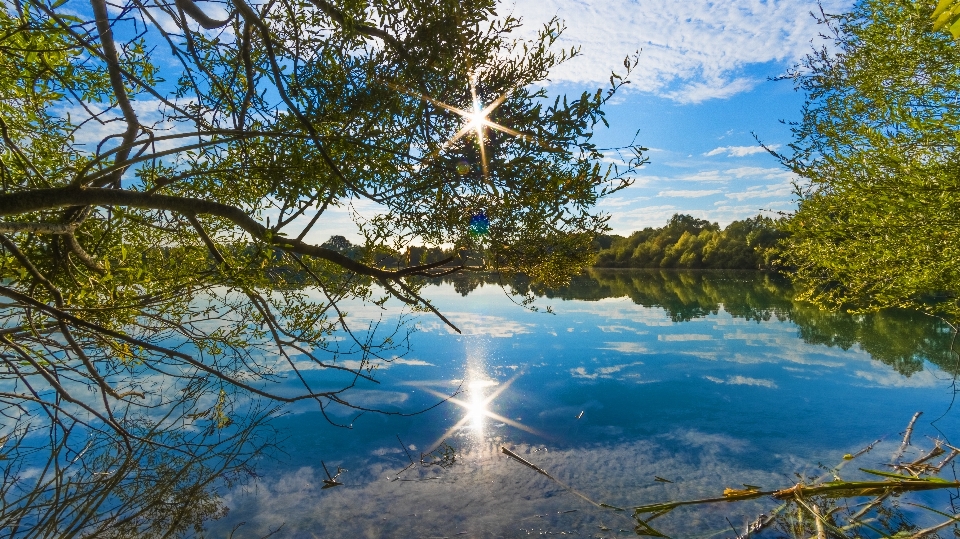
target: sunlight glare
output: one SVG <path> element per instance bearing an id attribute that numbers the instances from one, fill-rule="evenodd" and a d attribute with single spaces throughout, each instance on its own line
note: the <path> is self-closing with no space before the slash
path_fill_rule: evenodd
<path id="1" fill-rule="evenodd" d="M 435 390 L 429 387 L 421 386 L 425 391 L 462 408 L 464 412 L 463 416 L 440 437 L 433 445 L 437 445 L 464 428 L 472 430 L 472 437 L 477 440 L 483 440 L 483 428 L 487 418 L 541 437 L 547 437 L 545 434 L 495 412 L 490 409 L 490 404 L 513 384 L 516 379 L 524 373 L 520 371 L 504 383 L 489 379 L 485 375 L 474 372 L 469 373 L 467 379 L 463 381 L 457 380 L 456 383 L 465 385 L 467 395 L 462 399 Z M 496 389 L 487 393 L 486 388 L 495 386 Z"/>
<path id="2" fill-rule="evenodd" d="M 484 178 L 496 193 L 496 189 L 489 178 L 489 166 L 486 148 L 486 129 L 489 128 L 523 140 L 529 141 L 534 139 L 515 130 L 504 126 L 490 120 L 490 115 L 507 99 L 509 92 L 502 94 L 484 107 L 476 92 L 477 76 L 473 74 L 470 80 L 471 103 L 470 110 L 464 110 L 449 104 L 442 102 L 410 89 L 391 84 L 387 86 L 432 104 L 440 108 L 453 112 L 462 117 L 465 121 L 461 129 L 444 142 L 434 151 L 427 155 L 425 160 L 431 159 L 469 134 L 474 134 L 481 154 L 480 159 Z"/>
<path id="3" fill-rule="evenodd" d="M 498 385 L 498 382 L 489 380 L 477 379 L 472 379 L 468 385 L 468 391 L 469 399 L 467 403 L 466 409 L 468 421 L 472 428 L 478 432 L 482 432 L 485 418 L 491 413 L 487 410 L 488 401 L 486 399 L 485 388 Z"/>

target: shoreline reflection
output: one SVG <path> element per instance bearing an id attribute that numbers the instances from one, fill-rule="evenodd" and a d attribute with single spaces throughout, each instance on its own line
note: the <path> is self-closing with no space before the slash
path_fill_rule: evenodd
<path id="1" fill-rule="evenodd" d="M 512 293 L 535 296 L 547 300 L 594 302 L 609 298 L 628 298 L 636 305 L 662 309 L 673 323 L 683 323 L 715 316 L 722 310 L 733 317 L 758 323 L 776 320 L 795 324 L 798 337 L 807 343 L 824 345 L 845 351 L 857 347 L 907 378 L 924 370 L 923 363 L 928 361 L 949 374 L 960 375 L 960 363 L 953 349 L 953 334 L 949 325 L 941 319 L 914 311 L 889 309 L 867 314 L 823 311 L 811 304 L 795 300 L 793 288 L 787 278 L 773 273 L 744 270 L 623 270 L 594 268 L 573 279 L 569 286 L 551 289 L 537 285 L 524 276 L 499 276 L 492 274 L 456 275 L 433 280 L 436 285 L 451 284 L 456 292 L 464 297 L 481 286 L 503 286 Z"/>

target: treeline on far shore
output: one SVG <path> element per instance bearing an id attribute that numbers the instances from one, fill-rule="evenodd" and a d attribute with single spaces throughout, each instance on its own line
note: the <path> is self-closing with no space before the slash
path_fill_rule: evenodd
<path id="1" fill-rule="evenodd" d="M 617 235 L 599 235 L 593 242 L 593 248 L 596 252 L 594 267 L 605 268 L 723 269 L 777 269 L 780 251 L 777 244 L 786 234 L 778 227 L 779 221 L 760 215 L 731 223 L 723 229 L 716 223 L 683 214 L 674 214 L 664 227 L 647 227 L 626 237 Z M 400 267 L 413 264 L 434 263 L 452 257 L 451 265 L 482 265 L 483 254 L 475 251 L 409 246 L 404 254 L 376 253 L 373 258 L 376 264 L 385 267 Z M 334 236 L 322 245 L 354 258 L 362 257 L 362 247 L 353 245 L 344 236 Z"/>
<path id="2" fill-rule="evenodd" d="M 760 215 L 756 217 L 733 222 L 721 229 L 718 224 L 683 214 L 674 214 L 665 226 L 658 228 L 647 227 L 626 237 L 615 235 L 604 235 L 597 238 L 598 252 L 595 267 L 608 268 L 665 268 L 688 269 L 770 269 L 776 267 L 779 254 L 778 243 L 784 236 L 776 220 Z"/>

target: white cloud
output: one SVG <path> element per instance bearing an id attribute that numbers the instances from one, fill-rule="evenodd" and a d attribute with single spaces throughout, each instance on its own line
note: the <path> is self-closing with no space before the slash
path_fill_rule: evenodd
<path id="1" fill-rule="evenodd" d="M 751 90 L 760 81 L 752 78 L 739 78 L 728 82 L 721 79 L 692 83 L 678 90 L 666 93 L 665 96 L 679 102 L 684 103 L 696 104 L 711 99 L 721 99 L 731 97 L 739 93 Z"/>
<path id="2" fill-rule="evenodd" d="M 601 200 L 599 205 L 606 208 L 614 209 L 632 205 L 637 202 L 637 198 L 617 197 L 609 197 Z"/>
<path id="3" fill-rule="evenodd" d="M 645 175 L 638 178 L 645 183 L 639 187 L 647 185 L 660 185 L 671 182 L 695 182 L 699 183 L 720 182 L 729 182 L 733 180 L 751 179 L 756 180 L 771 180 L 790 181 L 797 177 L 791 172 L 781 168 L 744 166 L 724 169 L 714 169 L 702 170 L 692 173 L 665 176 Z"/>
<path id="4" fill-rule="evenodd" d="M 623 320 L 649 327 L 663 327 L 675 325 L 662 309 L 651 309 L 636 304 L 628 297 L 616 297 L 587 302 L 564 302 L 554 310 L 560 314 L 577 314 L 601 317 L 605 321 Z M 610 346 L 614 343 L 605 343 Z"/>
<path id="5" fill-rule="evenodd" d="M 945 384 L 944 380 L 937 377 L 936 373 L 928 369 L 911 375 L 907 377 L 891 369 L 885 365 L 876 366 L 874 363 L 872 372 L 860 370 L 856 371 L 856 376 L 871 383 L 871 385 L 885 387 L 893 387 L 902 388 L 906 387 L 915 388 L 928 388 L 941 387 Z"/>
<path id="6" fill-rule="evenodd" d="M 772 388 L 777 388 L 777 384 L 771 380 L 746 377 L 737 375 L 739 376 L 728 377 L 727 384 L 736 385 L 745 385 L 758 386 Z"/>
<path id="7" fill-rule="evenodd" d="M 572 535 L 593 536 L 601 524 L 616 529 L 631 528 L 634 523 L 629 513 L 596 508 L 542 475 L 499 452 L 502 444 L 591 499 L 624 508 L 651 500 L 704 498 L 731 486 L 730 480 L 769 487 L 787 486 L 786 473 L 809 470 L 807 463 L 790 454 L 774 454 L 758 468 L 741 454 L 752 447 L 744 440 L 702 431 L 675 431 L 648 440 L 614 445 L 595 444 L 569 449 L 500 443 L 489 440 L 462 448 L 454 467 L 413 467 L 394 480 L 409 463 L 401 451 L 370 457 L 350 456 L 339 462 L 327 457 L 326 466 L 340 465 L 348 469 L 340 478 L 344 486 L 323 490 L 324 471 L 317 465 L 265 475 L 254 484 L 226 492 L 223 499 L 230 510 L 225 518 L 210 523 L 212 535 L 226 535 L 241 522 L 247 523 L 236 530 L 238 539 L 260 537 L 281 526 L 284 537 L 459 537 L 539 535 Z M 678 536 L 690 536 L 703 529 L 721 529 L 726 513 L 680 508 L 656 520 L 657 528 Z M 764 500 L 739 504 L 737 509 L 753 517 L 775 505 Z M 595 433 L 616 433 L 612 427 L 583 424 Z M 657 475 L 674 481 L 668 485 L 655 481 Z M 840 459 L 841 449 L 827 456 Z M 571 419 L 579 410 L 565 410 Z"/>
<path id="8" fill-rule="evenodd" d="M 776 383 L 771 380 L 746 377 L 738 375 L 736 376 L 730 376 L 725 380 L 711 376 L 705 376 L 704 378 L 715 383 L 721 384 L 738 385 L 744 385 L 764 387 L 775 389 L 778 387 Z"/>
<path id="9" fill-rule="evenodd" d="M 713 340 L 712 335 L 702 334 L 661 334 L 657 336 L 659 341 L 668 342 L 695 341 L 706 341 Z"/>
<path id="10" fill-rule="evenodd" d="M 520 334 L 530 333 L 534 325 L 519 322 L 503 317 L 464 312 L 445 312 L 444 315 L 461 330 L 463 335 L 484 335 L 492 337 L 507 338 Z M 422 322 L 421 327 L 424 331 L 431 331 L 443 328 L 448 333 L 452 334 L 456 332 L 447 325 L 435 320 Z"/>
<path id="11" fill-rule="evenodd" d="M 735 167 L 737 168 L 727 169 L 724 173 L 729 176 L 732 176 L 739 179 L 746 178 L 769 179 L 791 179 L 796 176 L 792 172 L 779 168 L 749 167 Z"/>
<path id="12" fill-rule="evenodd" d="M 377 360 L 372 363 L 377 369 L 381 370 L 400 365 L 409 366 L 435 366 L 434 364 L 421 360 L 415 359 L 395 358 L 390 360 Z M 357 370 L 371 366 L 371 362 L 363 362 L 360 360 L 345 360 L 338 363 L 339 366 L 353 370 Z M 308 365 L 317 365 L 314 363 L 308 363 Z"/>
<path id="13" fill-rule="evenodd" d="M 634 342 L 606 342 L 604 346 L 598 348 L 608 350 L 613 350 L 622 353 L 632 353 L 636 354 L 649 353 L 649 349 L 640 343 Z"/>
<path id="14" fill-rule="evenodd" d="M 759 80 L 743 71 L 750 66 L 774 63 L 783 66 L 790 65 L 811 50 L 811 41 L 817 38 L 819 29 L 810 12 L 818 7 L 813 0 L 778 0 L 739 2 L 652 0 L 611 0 L 586 2 L 575 0 L 517 0 L 514 14 L 522 16 L 531 31 L 554 16 L 564 19 L 568 27 L 560 41 L 561 46 L 582 45 L 582 55 L 555 69 L 550 75 L 554 82 L 601 83 L 607 81 L 612 70 L 623 72 L 623 57 L 641 49 L 639 66 L 631 77 L 633 88 L 656 93 L 680 102 L 695 103 L 710 99 L 725 98 L 752 88 Z M 824 9 L 830 12 L 840 12 L 850 4 L 849 0 L 824 0 Z"/>
<path id="15" fill-rule="evenodd" d="M 706 156 L 713 156 L 725 154 L 729 157 L 743 157 L 755 154 L 764 153 L 768 150 L 760 146 L 725 146 L 716 148 L 704 154 Z M 769 149 L 776 150 L 781 146 L 777 144 L 769 145 Z"/>
<path id="16" fill-rule="evenodd" d="M 710 190 L 668 190 L 660 191 L 657 196 L 662 197 L 689 198 L 696 198 L 709 196 L 722 193 L 722 190 L 716 189 Z"/>
<path id="17" fill-rule="evenodd" d="M 599 325 L 598 327 L 602 332 L 619 333 L 626 332 L 630 332 L 640 334 L 647 334 L 648 332 L 639 329 L 624 325 L 619 325 L 615 324 L 613 325 Z"/>
<path id="18" fill-rule="evenodd" d="M 634 363 L 622 364 L 598 368 L 592 372 L 588 372 L 585 367 L 581 366 L 570 370 L 571 375 L 575 378 L 593 379 L 602 378 L 613 378 L 613 375 L 627 368 L 644 364 L 641 362 L 632 362 Z"/>
<path id="19" fill-rule="evenodd" d="M 761 199 L 789 197 L 793 192 L 793 186 L 789 183 L 785 182 L 776 184 L 751 186 L 744 191 L 724 194 L 726 198 L 741 201 L 752 199 Z"/>
<path id="20" fill-rule="evenodd" d="M 687 174 L 671 177 L 657 178 L 658 181 L 673 181 L 696 182 L 728 182 L 731 178 L 719 170 L 702 170 L 692 174 Z"/>

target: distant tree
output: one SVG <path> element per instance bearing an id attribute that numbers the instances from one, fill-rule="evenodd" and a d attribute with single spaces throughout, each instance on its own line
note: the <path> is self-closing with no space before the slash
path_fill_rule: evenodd
<path id="1" fill-rule="evenodd" d="M 791 73 L 797 88 L 807 96 L 802 121 L 793 129 L 794 140 L 782 161 L 801 178 L 799 209 L 788 224 L 787 262 L 796 268 L 795 278 L 803 297 L 830 308 L 867 310 L 890 306 L 929 309 L 955 317 L 960 313 L 955 299 L 960 296 L 960 258 L 956 255 L 960 236 L 960 175 L 956 174 L 960 156 L 960 47 L 946 34 L 933 31 L 929 22 L 934 7 L 927 2 L 910 0 L 867 0 L 856 3 L 849 13 L 828 16 L 821 23 L 833 35 L 833 47 L 813 52 Z"/>
<path id="2" fill-rule="evenodd" d="M 675 214 L 663 228 L 647 228 L 626 238 L 620 237 L 612 238 L 609 242 L 609 247 L 598 251 L 595 267 L 675 268 L 690 269 L 758 269 L 772 267 L 777 256 L 779 241 L 785 234 L 778 229 L 778 224 L 768 217 L 759 216 L 741 221 L 734 221 L 723 230 L 716 224 L 687 215 Z"/>
<path id="3" fill-rule="evenodd" d="M 731 222 L 721 233 L 715 235 L 704 249 L 703 262 L 706 268 L 732 268 L 751 269 L 770 268 L 774 266 L 774 260 L 779 252 L 779 242 L 785 235 L 779 228 L 777 223 L 771 218 L 760 215 L 754 218 Z"/>
<path id="4" fill-rule="evenodd" d="M 334 235 L 321 245 L 321 247 L 335 251 L 344 254 L 350 251 L 354 246 L 348 239 L 341 235 Z"/>

